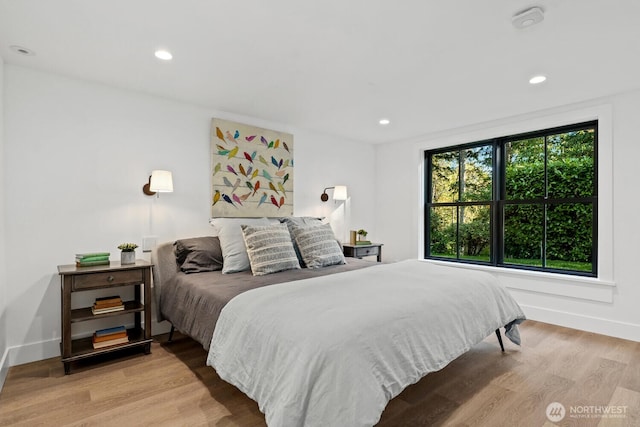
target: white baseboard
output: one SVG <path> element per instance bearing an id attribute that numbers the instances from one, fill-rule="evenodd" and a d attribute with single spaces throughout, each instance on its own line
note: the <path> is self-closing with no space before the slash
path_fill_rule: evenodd
<path id="1" fill-rule="evenodd" d="M 8 373 L 9 368 L 8 359 L 8 349 L 5 349 L 4 353 L 3 354 L 1 359 L 0 357 L 0 393 L 1 391 Z"/>
<path id="2" fill-rule="evenodd" d="M 640 324 L 636 324 L 617 321 L 573 313 L 549 309 L 540 307 L 520 304 L 523 310 L 529 319 L 566 327 L 600 334 L 633 341 L 640 342 Z"/>
<path id="3" fill-rule="evenodd" d="M 5 364 L 7 371 L 9 367 L 60 356 L 60 338 L 54 338 L 54 339 L 32 343 L 29 343 L 18 346 L 10 347 L 5 351 L 2 368 Z M 152 335 L 157 335 L 169 332 L 171 325 L 167 322 L 158 323 L 155 319 L 152 323 Z M 130 327 L 134 325 L 127 325 Z"/>

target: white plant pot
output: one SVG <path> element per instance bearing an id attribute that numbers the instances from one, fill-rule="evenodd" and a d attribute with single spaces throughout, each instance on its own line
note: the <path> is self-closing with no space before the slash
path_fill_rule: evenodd
<path id="1" fill-rule="evenodd" d="M 136 256 L 135 251 L 122 251 L 121 254 L 121 265 L 135 264 L 136 260 Z"/>

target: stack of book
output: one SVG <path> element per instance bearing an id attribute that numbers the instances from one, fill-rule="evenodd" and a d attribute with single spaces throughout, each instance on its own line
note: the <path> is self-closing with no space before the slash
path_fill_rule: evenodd
<path id="1" fill-rule="evenodd" d="M 359 245 L 371 245 L 372 242 L 368 240 L 359 240 L 354 244 Z"/>
<path id="2" fill-rule="evenodd" d="M 110 252 L 98 252 L 96 253 L 86 253 L 76 254 L 75 260 L 77 267 L 94 266 L 105 265 L 109 265 Z"/>
<path id="3" fill-rule="evenodd" d="M 129 341 L 127 333 L 125 326 L 119 326 L 111 328 L 103 329 L 95 331 L 93 338 L 93 348 L 98 349 L 115 345 L 120 344 L 128 343 Z"/>
<path id="4" fill-rule="evenodd" d="M 92 312 L 94 315 L 120 311 L 124 310 L 124 304 L 122 300 L 119 296 L 111 296 L 107 297 L 96 298 L 96 299 L 92 307 Z"/>

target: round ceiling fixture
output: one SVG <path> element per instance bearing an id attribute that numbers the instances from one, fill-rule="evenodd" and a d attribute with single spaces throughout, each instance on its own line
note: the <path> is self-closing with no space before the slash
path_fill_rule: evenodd
<path id="1" fill-rule="evenodd" d="M 512 17 L 512 23 L 514 27 L 518 29 L 522 29 L 530 27 L 544 20 L 544 11 L 539 7 L 533 7 L 519 12 Z"/>
<path id="2" fill-rule="evenodd" d="M 533 85 L 539 84 L 544 82 L 545 80 L 546 82 L 547 77 L 543 75 L 537 75 L 535 76 L 534 76 L 529 79 L 529 83 Z"/>
<path id="3" fill-rule="evenodd" d="M 165 50 L 156 50 L 155 52 L 155 56 L 159 59 L 167 61 L 171 60 L 173 56 L 172 55 L 169 51 Z"/>
<path id="4" fill-rule="evenodd" d="M 35 52 L 30 49 L 21 46 L 13 45 L 9 47 L 12 51 L 18 54 L 25 56 L 35 56 Z"/>
<path id="5" fill-rule="evenodd" d="M 389 125 L 391 123 L 389 119 L 385 118 L 381 118 L 378 123 L 383 126 Z"/>

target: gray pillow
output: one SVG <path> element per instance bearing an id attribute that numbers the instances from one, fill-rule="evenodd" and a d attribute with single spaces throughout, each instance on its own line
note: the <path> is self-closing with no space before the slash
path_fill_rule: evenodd
<path id="1" fill-rule="evenodd" d="M 303 227 L 313 225 L 323 225 L 321 219 L 314 217 L 284 217 L 280 218 L 280 222 L 286 224 L 290 232 L 293 245 L 297 257 L 301 267 L 306 267 L 306 266 L 293 236 L 293 229 L 297 227 Z"/>
<path id="2" fill-rule="evenodd" d="M 174 251 L 177 263 L 181 271 L 188 273 L 195 273 L 211 271 L 220 271 L 223 267 L 223 259 L 219 239 L 216 237 L 207 236 L 187 239 L 181 239 L 174 242 Z"/>
<path id="3" fill-rule="evenodd" d="M 300 267 L 291 239 L 287 226 L 283 224 L 266 226 L 255 226 L 243 225 L 241 226 L 253 276 L 260 276 L 286 270 L 296 269 L 300 269 Z"/>
<path id="4" fill-rule="evenodd" d="M 345 259 L 341 249 L 329 224 L 317 226 L 294 227 L 293 231 L 293 235 L 305 264 L 309 268 L 318 268 L 331 265 L 341 264 L 345 264 Z"/>
<path id="5" fill-rule="evenodd" d="M 211 223 L 217 231 L 220 242 L 223 258 L 223 264 L 222 273 L 226 274 L 250 270 L 250 264 L 242 233 L 241 225 L 268 225 L 279 222 L 276 220 L 270 220 L 267 218 L 213 218 Z"/>

